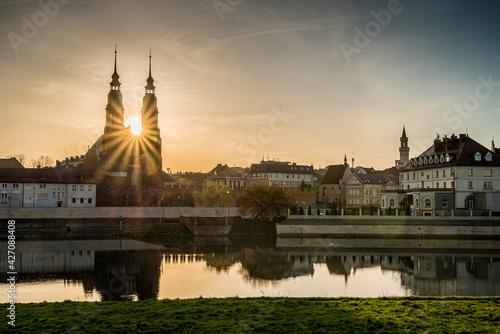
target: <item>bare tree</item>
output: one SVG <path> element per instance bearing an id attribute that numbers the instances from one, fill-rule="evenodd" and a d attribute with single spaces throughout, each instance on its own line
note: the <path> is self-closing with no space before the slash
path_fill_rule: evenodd
<path id="1" fill-rule="evenodd" d="M 54 161 L 52 157 L 47 155 L 47 156 L 42 155 L 35 159 L 30 159 L 29 164 L 30 167 L 33 168 L 39 168 L 52 167 L 54 163 Z"/>

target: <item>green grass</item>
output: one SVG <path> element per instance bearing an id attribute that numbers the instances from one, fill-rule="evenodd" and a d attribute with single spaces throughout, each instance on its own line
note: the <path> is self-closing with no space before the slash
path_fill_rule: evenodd
<path id="1" fill-rule="evenodd" d="M 392 298 L 232 298 L 219 299 L 153 300 L 134 302 L 107 302 L 103 303 L 79 302 L 16 304 L 16 333 L 288 333 L 482 333 L 500 333 L 500 298 L 442 298 L 396 297 Z M 5 333 L 10 328 L 5 317 L 0 326 L 0 332 Z M 3 304 L 4 311 L 7 305 Z"/>

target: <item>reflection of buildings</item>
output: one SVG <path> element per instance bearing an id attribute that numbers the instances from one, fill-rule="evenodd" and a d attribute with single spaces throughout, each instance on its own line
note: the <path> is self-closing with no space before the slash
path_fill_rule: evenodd
<path id="1" fill-rule="evenodd" d="M 414 293 L 419 295 L 440 296 L 448 296 L 452 295 L 463 296 L 498 296 L 500 293 L 500 260 L 491 258 L 441 257 L 415 257 L 413 271 L 403 272 L 401 277 L 402 285 L 411 289 Z"/>
<path id="2" fill-rule="evenodd" d="M 16 269 L 18 273 L 17 282 L 28 282 L 46 280 L 64 279 L 65 281 L 82 282 L 85 293 L 91 293 L 95 290 L 101 294 L 102 300 L 111 300 L 130 299 L 136 296 L 140 299 L 156 298 L 158 293 L 161 261 L 161 246 L 130 240 L 75 240 L 71 241 L 17 241 L 16 246 Z M 4 280 L 7 271 L 7 254 L 3 251 L 0 255 L 0 267 L 2 271 L 0 278 Z M 4 250 L 8 249 L 6 243 L 0 243 L 0 249 Z"/>

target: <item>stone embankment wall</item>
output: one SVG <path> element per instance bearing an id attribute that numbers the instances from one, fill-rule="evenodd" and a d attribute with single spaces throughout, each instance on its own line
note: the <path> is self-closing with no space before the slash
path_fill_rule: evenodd
<path id="1" fill-rule="evenodd" d="M 240 216 L 238 207 L 227 208 L 165 207 L 97 207 L 93 208 L 22 208 L 0 209 L 0 219 L 62 219 L 85 218 L 106 218 L 110 219 L 122 217 L 125 218 L 161 218 L 196 217 L 228 217 Z"/>
<path id="2" fill-rule="evenodd" d="M 495 237 L 500 236 L 500 219 L 487 217 L 457 217 L 453 218 L 447 217 L 375 217 L 370 216 L 358 217 L 353 216 L 321 217 L 316 216 L 308 218 L 298 217 L 291 217 L 283 222 L 276 224 L 277 235 L 304 236 L 334 235 L 341 236 L 413 236 L 415 237 L 436 235 L 434 236 Z"/>

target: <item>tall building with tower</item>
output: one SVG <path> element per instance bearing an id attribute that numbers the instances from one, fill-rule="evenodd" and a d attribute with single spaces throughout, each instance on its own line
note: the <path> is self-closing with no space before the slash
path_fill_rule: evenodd
<path id="1" fill-rule="evenodd" d="M 405 126 L 403 126 L 403 130 L 402 135 L 400 138 L 400 146 L 399 150 L 400 156 L 399 160 L 395 160 L 395 166 L 398 170 L 408 165 L 410 160 L 409 157 L 409 153 L 410 149 L 408 146 L 408 138 L 406 134 Z"/>
<path id="2" fill-rule="evenodd" d="M 162 156 L 161 152 L 162 144 L 158 119 L 159 115 L 154 83 L 151 71 L 151 50 L 149 56 L 149 74 L 146 80 L 145 91 L 141 113 L 142 128 L 139 136 L 133 133 L 130 126 L 125 127 L 125 111 L 117 67 L 117 51 L 115 47 L 114 62 L 114 70 L 111 77 L 110 88 L 105 109 L 105 123 L 104 132 L 96 142 L 89 149 L 86 154 L 74 162 L 73 158 L 57 162 L 58 167 L 72 166 L 76 167 L 79 165 L 84 169 L 92 172 L 99 181 L 97 202 L 98 206 L 121 205 L 158 205 L 158 192 L 162 187 Z"/>

